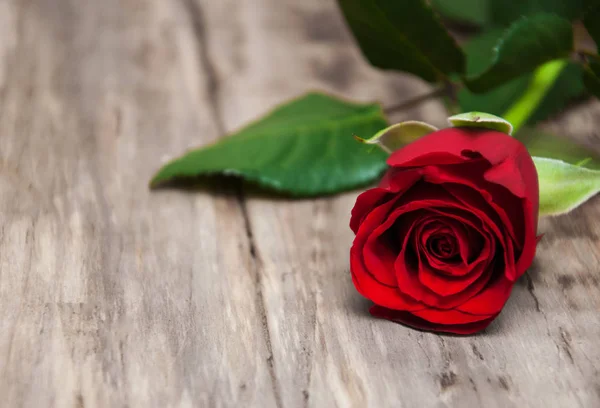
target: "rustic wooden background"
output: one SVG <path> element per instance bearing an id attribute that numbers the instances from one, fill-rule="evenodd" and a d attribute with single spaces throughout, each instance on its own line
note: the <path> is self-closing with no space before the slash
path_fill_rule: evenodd
<path id="1" fill-rule="evenodd" d="M 600 199 L 593 200 L 569 216 L 542 220 L 540 229 L 544 234 L 534 267 L 521 279 L 502 315 L 484 334 L 464 338 L 423 333 L 369 317 L 366 302 L 353 290 L 347 256 L 353 235 L 346 224 L 357 192 L 322 199 L 294 201 L 258 196 L 236 183 L 199 191 L 148 191 L 147 181 L 160 164 L 191 147 L 214 141 L 290 97 L 315 88 L 365 101 L 380 100 L 387 106 L 427 91 L 428 86 L 411 77 L 377 72 L 367 66 L 352 41 L 333 0 L 0 0 L 0 406 L 5 407 L 470 407 L 600 407 Z M 593 102 L 573 108 L 546 126 L 593 144 L 600 140 L 600 103 Z M 424 119 L 442 126 L 446 117 L 441 104 L 432 101 L 392 119 Z"/>

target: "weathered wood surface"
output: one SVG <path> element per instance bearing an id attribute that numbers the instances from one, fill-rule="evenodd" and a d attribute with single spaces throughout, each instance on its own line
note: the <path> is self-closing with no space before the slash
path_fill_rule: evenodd
<path id="1" fill-rule="evenodd" d="M 348 268 L 348 249 L 353 237 L 346 223 L 357 192 L 325 199 L 293 201 L 256 196 L 238 185 L 194 192 L 170 191 L 150 192 L 145 184 L 160 163 L 190 147 L 212 141 L 288 98 L 315 87 L 362 100 L 380 100 L 389 105 L 428 90 L 427 86 L 411 77 L 378 73 L 361 59 L 332 0 L 0 0 L 0 405 L 8 407 L 173 407 L 177 406 L 218 407 L 600 407 L 600 203 L 597 198 L 567 217 L 542 220 L 544 234 L 533 269 L 520 282 L 501 317 L 482 335 L 466 338 L 423 333 L 367 316 L 368 303 L 353 290 Z M 593 144 L 600 139 L 600 103 L 589 103 L 571 110 L 548 126 Z M 401 115 L 444 124 L 444 111 L 433 101 Z"/>

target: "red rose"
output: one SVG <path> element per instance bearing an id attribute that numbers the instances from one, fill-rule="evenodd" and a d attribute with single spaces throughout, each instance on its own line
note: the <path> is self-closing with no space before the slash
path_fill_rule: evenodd
<path id="1" fill-rule="evenodd" d="M 374 302 L 370 314 L 422 329 L 463 334 L 473 333 L 484 329 L 498 315 L 509 296 L 515 282 L 531 264 L 535 254 L 538 211 L 538 181 L 535 166 L 525 147 L 507 134 L 492 130 L 473 128 L 448 128 L 427 135 L 393 153 L 388 160 L 390 168 L 378 187 L 362 193 L 354 205 L 350 226 L 356 235 L 351 251 L 351 268 L 354 285 L 361 294 Z"/>

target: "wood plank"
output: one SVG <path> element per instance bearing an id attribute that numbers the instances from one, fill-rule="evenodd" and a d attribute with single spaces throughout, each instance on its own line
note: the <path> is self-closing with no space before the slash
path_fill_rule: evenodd
<path id="1" fill-rule="evenodd" d="M 498 406 L 596 406 L 600 401 L 599 385 L 600 350 L 595 346 L 600 338 L 600 293 L 597 282 L 599 224 L 592 222 L 599 210 L 597 198 L 570 216 L 542 221 L 541 231 L 545 233 L 534 268 L 519 283 L 504 313 L 484 334 L 470 338 L 450 337 L 412 331 L 402 326 L 371 319 L 367 313 L 368 304 L 352 288 L 348 266 L 348 250 L 353 236 L 346 225 L 356 192 L 337 197 L 302 201 L 272 200 L 248 194 L 247 201 L 272 345 L 274 372 L 282 406 L 393 406 Z M 389 105 L 427 89 L 413 78 L 379 73 L 367 67 L 349 37 L 333 1 L 257 0 L 241 5 L 231 0 L 215 4 L 203 1 L 209 27 L 209 54 L 220 75 L 217 94 L 227 129 L 232 130 L 277 103 L 314 87 L 362 100 L 378 99 Z M 440 105 L 433 103 L 403 114 L 402 118 L 424 119 L 442 125 L 445 116 Z M 597 102 L 568 116 L 575 123 L 587 116 L 587 136 L 594 135 L 600 106 Z M 580 129 L 570 124 L 558 130 L 578 133 Z M 239 32 L 228 30 L 232 24 Z"/>
<path id="2" fill-rule="evenodd" d="M 214 194 L 173 191 L 150 193 L 146 183 L 161 161 L 191 145 L 210 142 L 221 134 L 211 106 L 209 77 L 188 10 L 182 2 L 97 0 L 1 1 L 0 6 L 0 226 L 0 392 L 3 407 L 88 406 L 106 407 L 133 406 L 273 406 L 274 401 L 267 361 L 267 344 L 262 332 L 261 305 L 256 303 L 256 279 L 248 271 L 250 259 L 244 219 L 235 190 L 225 187 Z"/>

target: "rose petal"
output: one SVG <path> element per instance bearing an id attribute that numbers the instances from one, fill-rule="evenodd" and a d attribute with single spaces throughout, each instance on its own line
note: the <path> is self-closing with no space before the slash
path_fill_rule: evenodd
<path id="1" fill-rule="evenodd" d="M 467 323 L 460 324 L 436 323 L 431 322 L 416 316 L 409 312 L 393 310 L 375 305 L 370 308 L 370 313 L 375 317 L 385 319 L 421 330 L 437 332 L 444 332 L 465 335 L 476 333 L 486 328 L 496 317 L 496 315 Z"/>
<path id="2" fill-rule="evenodd" d="M 512 290 L 514 283 L 507 279 L 505 275 L 501 274 L 494 274 L 496 275 L 493 280 L 486 288 L 463 304 L 457 307 L 457 309 L 463 312 L 479 315 L 490 315 L 499 313 L 508 299 Z"/>
<path id="3" fill-rule="evenodd" d="M 427 257 L 428 264 L 437 271 L 433 272 L 436 278 L 443 279 L 444 277 L 438 275 L 448 275 L 457 277 L 469 274 L 475 266 L 492 257 L 491 250 L 492 246 L 489 238 L 492 234 L 484 224 L 471 213 L 461 209 L 449 207 L 445 208 L 431 208 L 424 210 L 426 214 L 435 214 L 436 218 L 431 215 L 429 219 L 445 219 L 445 223 L 455 222 L 465 226 L 465 228 L 473 229 L 472 235 L 477 235 L 483 243 L 478 241 L 474 246 L 470 241 L 466 245 L 476 247 L 479 252 L 476 259 L 472 260 L 465 264 L 452 264 L 444 263 L 434 257 Z M 481 230 L 481 232 L 474 232 L 477 230 Z M 421 270 L 418 272 L 427 272 Z"/>
<path id="4" fill-rule="evenodd" d="M 418 278 L 421 283 L 430 290 L 441 296 L 448 296 L 457 294 L 464 291 L 480 277 L 483 272 L 489 265 L 489 260 L 482 258 L 476 264 L 472 266 L 468 274 L 456 277 L 439 274 L 427 261 L 420 259 L 418 271 Z"/>
<path id="5" fill-rule="evenodd" d="M 437 165 L 453 165 L 468 162 L 472 159 L 466 157 L 462 157 L 459 153 L 454 155 L 452 152 L 442 151 L 425 152 L 421 155 L 412 157 L 408 160 L 402 162 L 400 156 L 404 156 L 405 150 L 410 150 L 409 147 L 415 144 L 418 140 L 394 152 L 387 160 L 387 164 L 397 169 L 397 170 L 407 168 L 418 168 L 434 164 Z"/>
<path id="6" fill-rule="evenodd" d="M 475 257 L 479 254 L 482 248 L 482 242 L 480 233 L 472 230 L 472 225 L 465 223 L 464 219 L 449 216 L 445 213 L 441 212 L 439 216 L 435 218 L 441 225 L 440 227 L 425 229 L 424 225 L 422 232 L 416 232 L 420 235 L 421 247 L 425 249 L 428 241 L 433 234 L 449 231 L 456 243 L 461 260 L 466 266 Z M 449 263 L 434 256 L 431 260 L 440 263 Z M 474 237 L 479 236 L 479 241 Z"/>
<path id="7" fill-rule="evenodd" d="M 538 237 L 536 237 L 537 221 L 537 216 L 530 206 L 533 205 L 529 202 L 525 202 L 525 225 L 528 226 L 522 251 L 516 263 L 515 268 L 516 272 L 515 276 L 515 280 L 522 276 L 531 265 L 535 256 L 537 247 Z"/>
<path id="8" fill-rule="evenodd" d="M 468 234 L 468 241 L 464 245 L 468 246 L 469 258 L 466 262 L 467 265 L 472 265 L 479 262 L 482 257 L 481 251 L 485 249 L 488 256 L 491 245 L 490 239 L 494 235 L 490 229 L 473 213 L 466 209 L 462 209 L 449 207 L 444 209 L 436 208 L 429 209 L 430 212 L 438 214 L 446 218 L 447 222 L 454 221 L 464 226 Z M 447 270 L 451 275 L 456 276 L 468 273 L 468 268 L 464 272 L 453 270 Z M 444 268 L 443 264 L 438 267 Z"/>
<path id="9" fill-rule="evenodd" d="M 524 146 L 517 141 L 521 147 L 513 154 L 502 160 L 484 174 L 485 179 L 493 183 L 503 186 L 517 196 L 528 200 L 536 210 L 533 212 L 537 220 L 537 209 L 539 201 L 538 176 L 536 168 L 531 157 Z M 510 137 L 510 140 L 516 140 Z"/>
<path id="10" fill-rule="evenodd" d="M 415 268 L 409 268 L 409 260 L 405 258 L 405 250 L 414 222 L 406 224 L 410 229 L 405 232 L 405 239 L 402 246 L 402 251 L 395 263 L 396 278 L 399 291 L 415 300 L 435 307 L 446 308 L 454 307 L 479 291 L 489 277 L 487 273 L 469 283 L 478 283 L 465 289 L 464 293 L 458 293 L 452 296 L 443 297 L 427 288 L 420 282 Z M 388 230 L 399 215 L 422 209 L 431 209 L 436 207 L 445 208 L 460 208 L 461 204 L 441 187 L 420 184 L 399 199 L 393 204 L 388 203 L 375 210 L 368 216 L 363 224 L 371 224 L 376 221 L 381 222 L 383 214 L 387 214 L 391 205 L 398 206 L 386 216 L 386 221 L 376 228 L 378 232 Z M 372 276 L 380 282 L 388 283 L 393 282 L 386 267 L 382 270 L 373 270 L 367 269 Z M 361 227 L 354 244 L 360 247 L 364 244 L 363 237 L 363 228 Z M 414 258 L 414 264 L 418 268 L 418 259 Z M 371 230 L 365 230 L 364 234 L 370 234 Z M 436 197 L 439 199 L 433 199 L 429 197 Z M 423 189 L 418 187 L 428 187 Z"/>
<path id="11" fill-rule="evenodd" d="M 388 214 L 383 222 L 370 233 L 363 247 L 363 257 L 366 268 L 378 281 L 390 286 L 397 286 L 397 282 L 395 276 L 394 263 L 400 250 L 400 243 L 397 236 L 390 230 L 398 218 L 403 213 L 402 209 L 389 210 L 399 200 L 396 200 L 383 208 L 387 208 Z M 394 240 L 399 241 L 395 246 L 392 241 Z M 411 219 L 411 223 L 415 220 Z"/>
<path id="12" fill-rule="evenodd" d="M 430 134 L 393 153 L 388 160 L 390 168 L 377 190 L 357 199 L 350 226 L 357 234 L 351 252 L 351 268 L 354 283 L 362 294 L 378 304 L 372 314 L 421 328 L 456 333 L 471 333 L 487 326 L 500 311 L 508 298 L 515 280 L 530 265 L 535 253 L 538 197 L 537 175 L 531 158 L 521 143 L 499 132 L 478 129 L 452 128 Z M 430 226 L 415 232 L 424 209 L 459 214 L 473 223 L 473 228 L 454 217 L 446 229 L 432 224 L 434 216 L 428 214 Z M 467 263 L 472 269 L 459 276 L 444 276 L 442 272 L 455 273 Z M 439 190 L 420 180 L 422 174 L 427 182 L 437 182 L 446 188 Z M 429 239 L 442 240 L 438 249 L 431 251 Z M 455 252 L 461 253 L 451 260 L 459 266 L 442 262 Z M 399 255 L 394 261 L 394 272 L 390 273 L 391 260 L 397 250 Z M 473 245 L 481 234 L 481 246 Z M 450 295 L 451 288 L 459 292 Z M 472 255 L 479 251 L 479 258 Z"/>
<path id="13" fill-rule="evenodd" d="M 480 276 L 461 293 L 450 296 L 441 296 L 423 285 L 419 280 L 418 273 L 418 258 L 414 255 L 412 260 L 404 259 L 405 253 L 401 253 L 394 265 L 398 288 L 388 284 L 392 281 L 387 267 L 381 270 L 370 270 L 366 267 L 362 250 L 370 236 L 377 230 L 387 231 L 395 222 L 399 215 L 426 209 L 440 212 L 444 209 L 452 208 L 456 211 L 464 211 L 463 204 L 441 187 L 429 186 L 434 188 L 420 189 L 425 184 L 420 184 L 405 194 L 378 207 L 367 215 L 360 227 L 351 251 L 351 264 L 354 282 L 360 293 L 382 306 L 403 310 L 418 310 L 423 308 L 424 304 L 441 309 L 449 309 L 460 305 L 479 293 L 490 277 L 491 268 L 484 268 Z M 414 219 L 403 226 L 400 222 L 400 228 L 410 228 L 404 233 L 405 239 L 402 246 L 404 251 L 412 229 L 415 223 Z M 479 214 L 480 218 L 489 222 L 485 214 Z M 500 232 L 495 232 L 502 239 Z M 485 228 L 490 227 L 484 222 Z M 466 212 L 463 217 L 469 217 Z"/>
<path id="14" fill-rule="evenodd" d="M 394 287 L 390 287 L 382 284 L 373 278 L 369 272 L 365 269 L 359 252 L 353 247 L 351 250 L 351 270 L 353 283 L 360 294 L 378 304 L 387 307 L 399 310 L 403 310 L 412 311 L 421 309 L 425 306 L 405 295 L 399 291 Z"/>
<path id="15" fill-rule="evenodd" d="M 390 236 L 389 230 L 396 222 L 398 217 L 404 213 L 406 208 L 402 206 L 392 209 L 402 201 L 402 197 L 396 197 L 396 199 L 392 200 L 373 211 L 368 220 L 369 225 L 373 225 L 377 222 L 381 222 L 378 226 L 372 230 L 366 229 L 360 229 L 361 240 L 354 240 L 361 243 L 364 236 L 368 235 L 363 247 L 363 258 L 366 269 L 379 281 L 389 286 L 397 286 L 395 275 L 394 263 L 401 248 L 402 239 L 395 236 Z M 416 220 L 419 214 L 412 213 L 407 218 L 403 224 L 409 228 L 400 229 L 401 236 L 409 236 L 408 232 Z M 392 240 L 396 240 L 398 245 L 393 245 Z"/>
<path id="16" fill-rule="evenodd" d="M 402 171 L 402 174 L 394 178 L 393 186 L 387 184 L 382 181 L 379 187 L 370 189 L 359 195 L 353 208 L 351 214 L 350 228 L 356 234 L 360 225 L 368 213 L 377 207 L 393 198 L 398 198 L 402 191 L 406 191 L 418 181 L 420 177 L 420 171 Z M 384 177 L 384 181 L 390 172 L 390 171 Z"/>
<path id="17" fill-rule="evenodd" d="M 376 239 L 372 239 L 370 237 L 363 249 L 363 259 L 367 270 L 374 276 L 376 280 L 388 286 L 397 286 L 397 282 L 393 272 L 394 268 L 394 262 L 397 256 L 382 240 Z"/>
<path id="18" fill-rule="evenodd" d="M 514 196 L 508 191 L 503 192 L 499 188 L 473 176 L 478 173 L 482 174 L 490 167 L 487 163 L 480 161 L 474 161 L 468 165 L 456 166 L 429 166 L 424 176 L 428 182 L 443 184 L 448 189 L 452 189 L 458 194 L 463 195 L 473 201 L 477 200 L 480 204 L 478 208 L 485 211 L 491 219 L 496 220 L 497 225 L 506 227 L 511 237 L 520 249 L 523 242 L 523 208 L 522 201 Z M 478 199 L 475 195 L 479 195 L 484 199 Z M 494 196 L 490 190 L 496 191 Z"/>
<path id="19" fill-rule="evenodd" d="M 350 227 L 355 234 L 356 234 L 360 225 L 368 214 L 380 205 L 385 203 L 394 196 L 386 190 L 381 188 L 373 188 L 362 193 L 358 196 L 355 204 L 351 212 L 351 216 Z"/>
<path id="20" fill-rule="evenodd" d="M 430 222 L 417 232 L 419 247 L 423 250 L 440 259 L 448 260 L 459 254 L 460 245 L 458 242 L 457 234 L 454 229 L 444 223 L 443 220 L 435 219 Z M 436 243 L 442 241 L 446 243 L 447 250 L 447 254 L 440 253 L 438 248 L 435 247 Z"/>
<path id="21" fill-rule="evenodd" d="M 442 227 L 437 226 L 445 222 L 442 216 L 443 212 L 438 210 L 436 218 L 429 218 L 435 223 L 420 224 L 413 234 L 413 247 L 419 258 L 427 262 L 434 272 L 431 272 L 441 279 L 448 277 L 466 275 L 470 269 L 467 264 L 460 260 L 456 261 L 441 259 L 434 254 L 430 252 L 427 243 L 435 234 L 446 231 L 452 233 L 450 229 L 446 226 Z M 419 268 L 419 273 L 422 271 Z M 461 244 L 454 244 L 459 246 Z"/>
<path id="22" fill-rule="evenodd" d="M 384 175 L 379 184 L 378 187 L 386 190 L 390 192 L 395 193 L 408 190 L 421 176 L 421 169 L 396 169 L 390 168 Z"/>
<path id="23" fill-rule="evenodd" d="M 394 287 L 397 285 L 393 268 L 386 267 L 384 263 L 379 262 L 377 255 L 381 253 L 377 250 L 385 250 L 383 247 L 373 248 L 371 244 L 367 249 L 367 245 L 370 241 L 372 234 L 382 233 L 389 228 L 385 226 L 394 222 L 395 218 L 392 210 L 397 201 L 402 197 L 396 196 L 372 210 L 363 220 L 359 227 L 352 247 L 356 253 L 360 254 L 361 263 L 364 263 L 365 269 L 375 280 L 387 286 Z M 365 255 L 369 258 L 370 264 L 366 262 Z M 395 259 L 395 254 L 391 256 Z"/>
<path id="24" fill-rule="evenodd" d="M 451 163 L 450 157 L 454 157 L 454 162 L 459 163 L 461 158 L 474 156 L 466 152 L 474 152 L 478 153 L 497 169 L 492 171 L 486 178 L 491 181 L 503 185 L 516 195 L 529 198 L 531 202 L 537 206 L 537 175 L 532 159 L 522 143 L 506 134 L 492 130 L 465 127 L 463 128 L 447 128 L 427 135 L 394 152 L 388 159 L 388 164 L 393 167 L 408 167 L 430 165 L 441 165 Z M 446 157 L 443 161 L 437 160 L 440 155 Z"/>
<path id="25" fill-rule="evenodd" d="M 510 235 L 514 238 L 518 248 L 522 248 L 525 238 L 525 231 L 526 229 L 524 220 L 526 215 L 525 208 L 526 200 L 518 197 L 512 194 L 502 186 L 487 182 L 485 184 L 486 191 L 490 193 L 492 202 L 495 209 L 501 209 L 503 213 L 500 213 L 502 219 L 514 232 Z"/>
<path id="26" fill-rule="evenodd" d="M 465 313 L 459 310 L 454 309 L 446 310 L 440 310 L 433 308 L 429 308 L 411 312 L 416 316 L 433 323 L 458 324 L 464 324 L 483 320 L 491 316 L 472 315 L 474 314 Z"/>
<path id="27" fill-rule="evenodd" d="M 489 162 L 493 167 L 484 174 L 485 180 L 503 186 L 512 193 L 522 198 L 527 202 L 524 206 L 526 216 L 524 241 L 517 242 L 527 248 L 527 255 L 522 262 L 518 262 L 518 271 L 515 275 L 520 275 L 530 264 L 532 245 L 537 227 L 539 198 L 539 193 L 537 172 L 531 158 L 524 145 L 516 139 L 497 131 L 468 128 L 448 128 L 425 136 L 395 152 L 388 158 L 388 164 L 393 167 L 405 167 L 429 165 L 433 164 L 439 166 L 452 161 L 447 157 L 442 161 L 436 161 L 438 155 L 453 156 L 456 163 L 460 163 L 460 157 L 465 158 L 467 151 L 478 153 Z"/>
<path id="28" fill-rule="evenodd" d="M 459 200 L 485 223 L 493 231 L 504 250 L 504 256 L 506 268 L 505 273 L 510 279 L 516 279 L 514 244 L 505 229 L 501 229 L 502 222 L 498 218 L 497 214 L 487 206 L 484 199 L 474 191 L 463 185 L 449 183 L 444 185 L 444 188 L 458 200 Z"/>
<path id="29" fill-rule="evenodd" d="M 440 274 L 425 260 L 421 260 L 418 270 L 418 279 L 425 287 L 439 295 L 453 299 L 452 305 L 457 305 L 461 300 L 465 301 L 480 291 L 491 277 L 492 266 L 490 265 L 492 261 L 488 259 L 489 255 L 482 255 L 478 260 L 470 266 L 469 273 L 461 276 L 445 276 Z"/>
<path id="30" fill-rule="evenodd" d="M 364 268 L 358 256 L 351 250 L 352 266 L 351 270 L 353 283 L 360 294 L 382 306 L 394 309 L 401 310 L 412 311 L 421 309 L 425 306 L 404 295 L 395 288 L 383 285 L 375 280 Z"/>
<path id="31" fill-rule="evenodd" d="M 420 302 L 429 306 L 445 309 L 456 307 L 478 293 L 487 283 L 491 276 L 492 268 L 488 267 L 490 261 L 484 258 L 480 265 L 476 265 L 471 274 L 458 279 L 447 277 L 438 281 L 439 285 L 435 287 L 430 287 L 420 280 L 424 276 L 433 277 L 437 273 L 430 269 L 428 265 L 420 260 L 418 256 L 407 249 L 407 242 L 414 227 L 414 223 L 406 236 L 399 255 L 395 263 L 396 277 L 399 290 L 406 295 Z M 461 278 L 467 280 L 466 284 L 460 281 Z M 445 290 L 452 293 L 443 293 Z"/>
<path id="32" fill-rule="evenodd" d="M 376 208 L 367 215 L 359 227 L 350 252 L 350 264 L 353 281 L 356 288 L 362 295 L 383 306 L 405 310 L 413 310 L 424 307 L 409 297 L 402 294 L 395 286 L 387 285 L 381 281 L 389 282 L 389 277 L 393 277 L 394 271 L 384 269 L 373 271 L 368 270 L 365 266 L 363 256 L 363 248 L 369 236 L 387 217 L 391 208 L 401 196 L 397 196 Z"/>
<path id="33" fill-rule="evenodd" d="M 479 269 L 475 270 L 473 275 L 467 276 L 470 281 L 467 285 L 459 284 L 463 286 L 462 290 L 458 291 L 457 288 L 452 286 L 455 282 L 449 277 L 443 281 L 445 285 L 450 286 L 454 293 L 451 295 L 441 295 L 424 284 L 420 279 L 420 274 L 432 275 L 434 271 L 420 272 L 428 268 L 428 265 L 416 259 L 412 255 L 401 252 L 395 264 L 398 287 L 401 292 L 422 303 L 428 306 L 443 309 L 449 309 L 454 308 L 462 304 L 482 290 L 489 280 L 492 274 L 493 268 L 487 267 L 487 263 L 483 263 Z M 444 285 L 440 285 L 436 287 L 436 291 L 444 291 Z"/>

